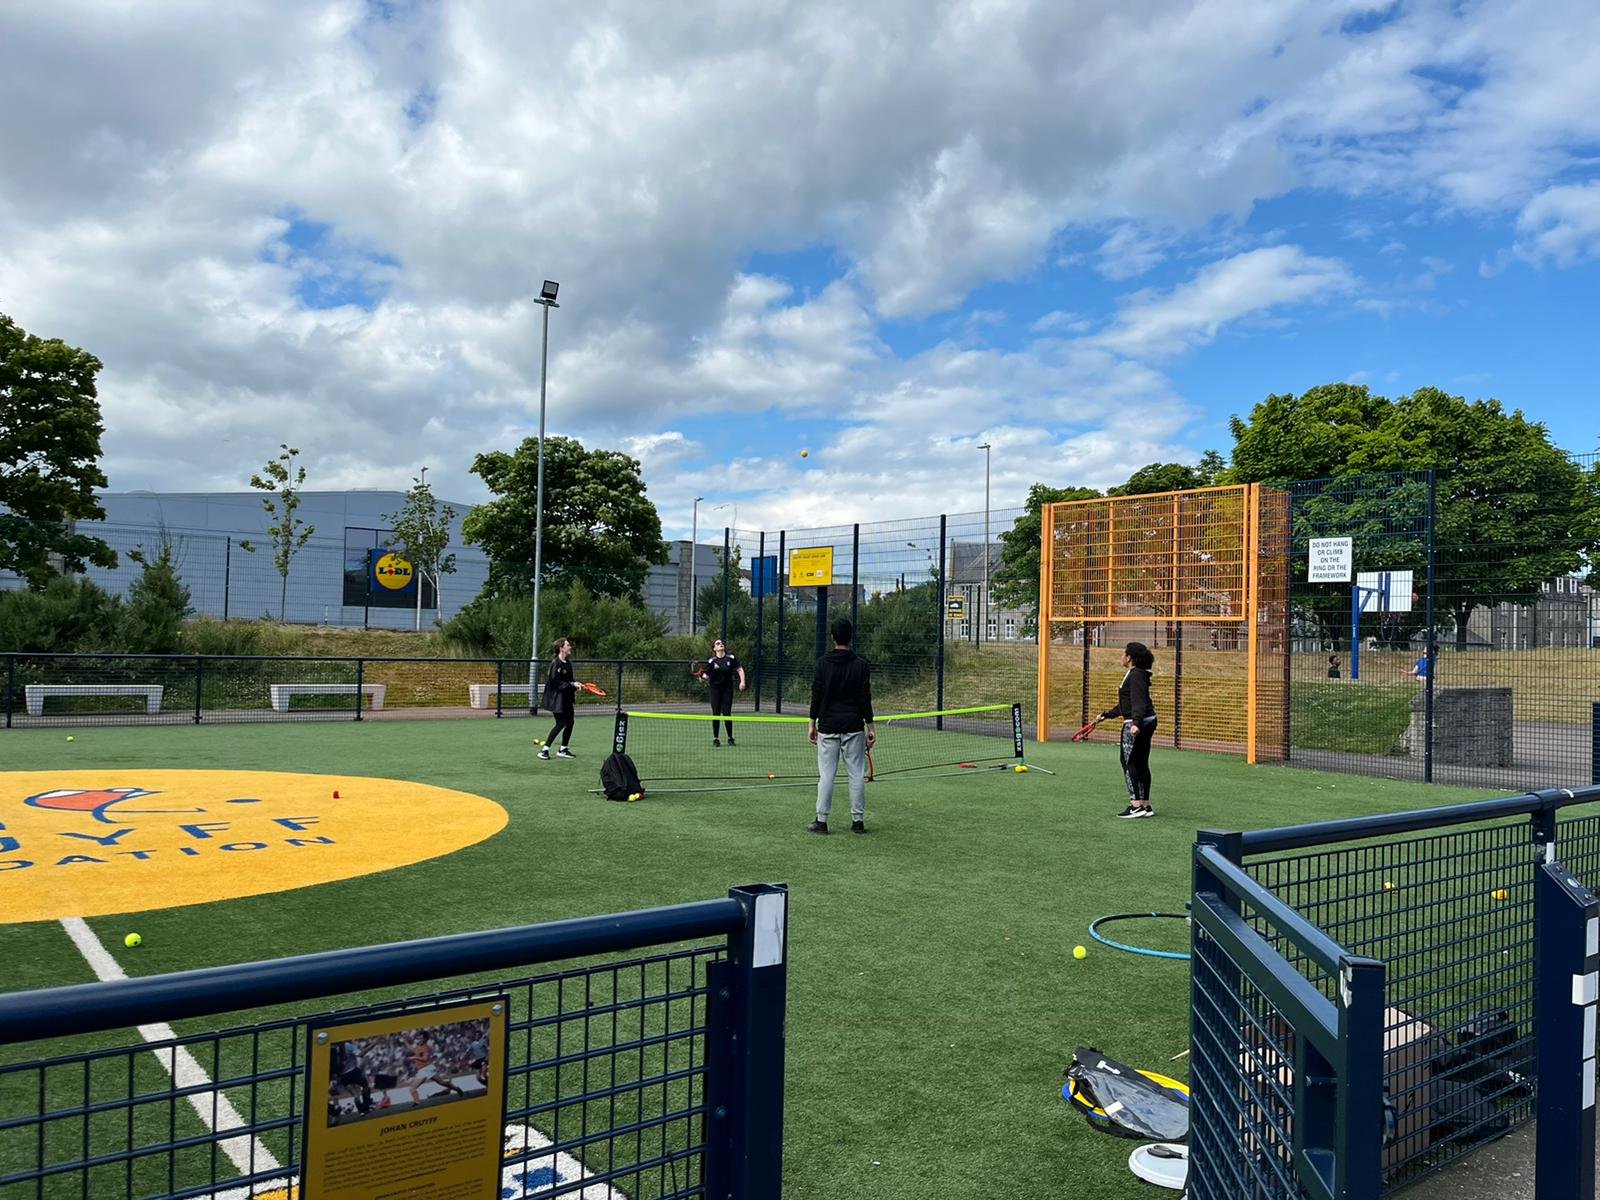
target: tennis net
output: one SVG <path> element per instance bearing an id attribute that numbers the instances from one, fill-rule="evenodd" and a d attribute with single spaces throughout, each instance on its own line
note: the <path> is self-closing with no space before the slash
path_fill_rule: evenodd
<path id="1" fill-rule="evenodd" d="M 752 715 L 713 717 L 709 714 L 654 711 L 622 711 L 616 717 L 615 748 L 631 756 L 643 782 L 654 790 L 700 790 L 813 782 L 817 779 L 817 751 L 807 738 L 807 717 Z M 869 779 L 1008 767 L 1020 761 L 1023 755 L 1021 704 L 998 704 L 936 711 L 878 716 L 875 721 L 876 742 L 869 754 Z"/>

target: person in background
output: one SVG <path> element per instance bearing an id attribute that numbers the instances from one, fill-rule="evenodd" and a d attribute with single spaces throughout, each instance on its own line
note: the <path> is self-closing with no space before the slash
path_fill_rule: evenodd
<path id="1" fill-rule="evenodd" d="M 739 691 L 745 690 L 746 683 L 744 669 L 736 657 L 728 653 L 723 639 L 719 638 L 713 642 L 713 655 L 706 663 L 702 677 L 707 682 L 713 717 L 731 715 L 735 680 Z M 719 722 L 714 720 L 712 724 L 713 746 L 720 746 L 719 726 L 726 724 L 727 745 L 736 746 L 733 721 Z"/>
<path id="2" fill-rule="evenodd" d="M 554 643 L 551 663 L 542 702 L 554 719 L 552 730 L 536 756 L 542 760 L 549 760 L 558 735 L 562 739 L 556 757 L 575 759 L 569 748 L 575 720 L 575 694 L 577 686 L 571 661 L 572 644 L 568 638 L 560 638 Z"/>

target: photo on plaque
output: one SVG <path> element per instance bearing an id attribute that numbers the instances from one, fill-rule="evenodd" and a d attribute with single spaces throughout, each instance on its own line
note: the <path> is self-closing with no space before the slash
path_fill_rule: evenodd
<path id="1" fill-rule="evenodd" d="M 498 1195 L 503 1132 L 507 1000 L 497 998 L 349 1022 L 311 1026 L 303 1196 L 352 1200 L 405 1190 L 408 1197 Z"/>

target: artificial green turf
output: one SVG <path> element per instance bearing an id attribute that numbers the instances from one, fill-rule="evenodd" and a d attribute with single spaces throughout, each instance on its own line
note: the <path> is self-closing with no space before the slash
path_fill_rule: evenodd
<path id="1" fill-rule="evenodd" d="M 173 767 L 299 770 L 405 778 L 479 793 L 504 804 L 512 820 L 496 837 L 438 861 L 298 891 L 91 922 L 130 973 L 139 975 L 715 897 L 741 882 L 782 881 L 792 887 L 784 1195 L 809 1200 L 1149 1195 L 1125 1168 L 1131 1144 L 1093 1132 L 1060 1098 L 1062 1070 L 1079 1044 L 1185 1079 L 1188 996 L 1186 964 L 1110 951 L 1088 938 L 1087 923 L 1103 913 L 1183 907 L 1196 828 L 1250 828 L 1454 802 L 1485 793 L 1247 765 L 1231 757 L 1155 751 L 1155 821 L 1113 820 L 1124 801 L 1114 748 L 1106 744 L 1029 746 L 1029 759 L 1059 774 L 990 772 L 871 785 L 867 836 L 803 834 L 813 803 L 807 789 L 672 795 L 620 806 L 591 795 L 609 726 L 579 722 L 576 762 L 536 762 L 528 722 L 508 720 L 84 729 L 0 733 L 0 761 L 6 769 Z M 0 955 L 9 989 L 85 980 L 89 972 L 57 925 L 0 925 Z M 146 941 L 136 952 L 121 948 L 122 934 L 136 926 Z M 428 828 L 405 827 L 395 836 L 427 839 Z M 842 786 L 834 815 L 848 814 Z"/>

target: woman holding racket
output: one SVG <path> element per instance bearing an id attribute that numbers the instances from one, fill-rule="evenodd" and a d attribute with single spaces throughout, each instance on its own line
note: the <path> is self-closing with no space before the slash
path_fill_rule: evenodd
<path id="1" fill-rule="evenodd" d="M 543 760 L 551 759 L 551 748 L 560 734 L 561 743 L 556 753 L 558 757 L 575 758 L 569 748 L 575 717 L 575 693 L 578 686 L 571 663 L 572 643 L 566 637 L 557 640 L 552 649 L 552 659 L 543 696 L 543 705 L 553 716 L 555 723 L 537 757 Z"/>
<path id="2" fill-rule="evenodd" d="M 1120 716 L 1123 720 L 1120 744 L 1121 760 L 1129 797 L 1128 805 L 1118 816 L 1124 819 L 1148 818 L 1155 815 L 1150 799 L 1151 775 L 1149 765 L 1150 750 L 1157 719 L 1150 693 L 1150 682 L 1154 659 L 1152 652 L 1143 643 L 1135 641 L 1126 644 L 1123 662 L 1126 673 L 1120 686 L 1117 705 L 1100 714 L 1098 721 Z"/>
<path id="3" fill-rule="evenodd" d="M 701 675 L 708 685 L 712 716 L 731 716 L 735 679 L 740 692 L 744 691 L 746 683 L 744 669 L 735 656 L 728 653 L 724 641 L 720 637 L 713 642 L 713 655 L 704 665 Z M 728 746 L 736 745 L 732 720 L 721 722 L 712 720 L 713 747 L 720 746 L 719 727 L 726 724 Z"/>

